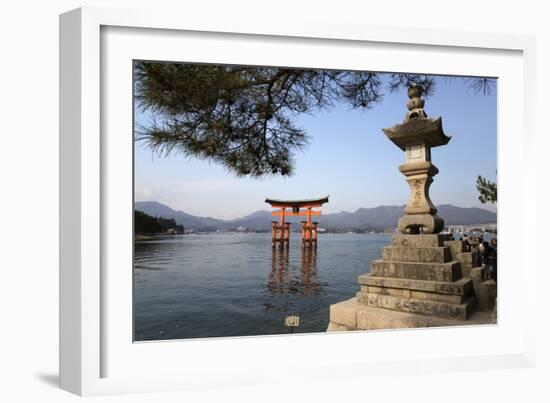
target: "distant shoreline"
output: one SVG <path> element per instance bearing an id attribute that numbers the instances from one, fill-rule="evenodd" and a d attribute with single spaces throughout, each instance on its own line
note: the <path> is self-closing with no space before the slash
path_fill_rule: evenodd
<path id="1" fill-rule="evenodd" d="M 229 236 L 234 235 L 263 234 L 270 234 L 270 231 L 219 231 L 221 232 L 213 231 L 197 231 L 195 232 L 172 234 L 157 234 L 153 235 L 147 234 L 137 234 L 133 237 L 135 242 L 153 241 L 158 240 L 169 239 L 181 236 L 194 236 L 217 235 L 225 235 Z M 391 232 L 387 231 L 377 232 L 352 232 L 325 232 L 317 234 L 321 237 L 325 235 L 346 235 L 350 234 L 357 235 L 392 235 L 398 233 L 393 231 Z M 291 232 L 291 234 L 299 235 L 301 232 Z M 463 234 L 454 233 L 453 236 L 462 236 Z M 482 234 L 490 234 L 489 231 Z M 497 236 L 497 234 L 492 234 L 490 235 Z"/>

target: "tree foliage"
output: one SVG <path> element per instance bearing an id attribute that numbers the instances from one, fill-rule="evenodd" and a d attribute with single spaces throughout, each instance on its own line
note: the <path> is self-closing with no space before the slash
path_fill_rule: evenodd
<path id="1" fill-rule="evenodd" d="M 383 74 L 372 72 L 364 72 L 262 67 L 163 63 L 139 61 L 134 64 L 135 91 L 136 101 L 141 109 L 151 111 L 154 118 L 147 126 L 139 129 L 137 140 L 145 140 L 150 148 L 158 154 L 167 155 L 176 152 L 222 164 L 230 171 L 240 176 L 261 177 L 267 175 L 291 175 L 294 167 L 294 154 L 309 143 L 309 135 L 292 121 L 297 114 L 327 109 L 341 101 L 356 109 L 368 109 L 382 100 L 384 94 L 414 83 L 424 86 L 427 97 L 433 92 L 435 83 L 434 76 L 411 74 Z M 470 84 L 473 89 L 485 92 L 484 85 L 476 87 Z"/>
<path id="2" fill-rule="evenodd" d="M 134 210 L 134 233 L 139 234 L 152 234 L 168 232 L 169 228 L 181 233 L 184 233 L 184 228 L 182 225 L 178 225 L 174 219 L 168 219 L 161 217 L 154 217 L 147 214 L 138 210 Z"/>
<path id="3" fill-rule="evenodd" d="M 476 182 L 476 186 L 479 193 L 478 199 L 479 199 L 481 203 L 497 203 L 497 184 L 479 175 Z"/>

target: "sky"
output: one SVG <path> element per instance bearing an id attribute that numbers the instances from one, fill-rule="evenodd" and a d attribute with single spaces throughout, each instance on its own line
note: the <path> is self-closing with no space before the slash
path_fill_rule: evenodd
<path id="1" fill-rule="evenodd" d="M 218 164 L 177 154 L 166 157 L 153 154 L 144 142 L 135 142 L 135 201 L 157 201 L 192 215 L 228 219 L 242 217 L 255 211 L 272 209 L 264 201 L 266 197 L 289 199 L 302 199 L 330 195 L 329 203 L 323 206 L 323 213 L 334 213 L 384 205 L 405 205 L 409 197 L 409 187 L 397 167 L 405 162 L 405 153 L 386 138 L 381 130 L 402 122 L 406 112 L 407 94 L 405 88 L 394 93 L 386 94 L 381 102 L 366 110 L 354 110 L 344 104 L 336 105 L 331 109 L 297 117 L 294 122 L 311 136 L 310 145 L 295 154 L 295 173 L 290 177 L 268 177 L 260 179 L 237 177 Z M 440 169 L 430 189 L 430 197 L 434 204 L 451 204 L 463 207 L 480 207 L 495 211 L 497 206 L 479 203 L 475 184 L 478 174 L 496 181 L 497 157 L 497 88 L 488 95 L 476 94 L 461 77 L 450 80 L 438 78 L 434 94 L 426 99 L 425 110 L 429 117 L 442 117 L 444 132 L 453 138 L 447 145 L 432 149 L 432 163 Z M 151 117 L 135 107 L 135 125 L 146 125 Z"/>

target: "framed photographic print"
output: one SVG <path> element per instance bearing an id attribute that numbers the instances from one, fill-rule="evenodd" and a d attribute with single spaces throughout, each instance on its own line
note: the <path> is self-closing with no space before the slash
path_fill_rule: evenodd
<path id="1" fill-rule="evenodd" d="M 529 166 L 533 43 L 530 37 L 361 27 L 341 24 L 239 24 L 133 10 L 80 9 L 61 15 L 61 213 L 60 378 L 62 387 L 80 395 L 255 384 L 299 376 L 320 379 L 332 368 L 342 374 L 405 371 L 417 368 L 445 370 L 529 366 L 532 358 L 532 322 L 528 314 L 533 304 L 534 257 L 516 253 L 519 243 L 527 243 L 527 223 L 531 218 L 527 180 L 516 165 Z"/>

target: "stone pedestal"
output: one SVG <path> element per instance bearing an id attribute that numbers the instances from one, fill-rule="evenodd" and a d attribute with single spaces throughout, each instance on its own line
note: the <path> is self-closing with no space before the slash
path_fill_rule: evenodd
<path id="1" fill-rule="evenodd" d="M 460 262 L 451 259 L 450 247 L 444 245 L 446 235 L 394 235 L 392 239 L 392 245 L 384 248 L 382 259 L 371 262 L 371 273 L 359 277 L 360 290 L 357 294 L 358 303 L 374 307 L 445 318 L 466 320 L 474 309 L 475 299 L 472 294 L 473 286 L 471 279 L 466 279 L 462 277 Z"/>
<path id="2" fill-rule="evenodd" d="M 494 281 L 483 278 L 485 268 L 468 266 L 468 263 L 473 263 L 472 252 L 465 252 L 461 241 L 452 241 L 448 235 L 439 234 L 415 235 L 396 234 L 392 238 L 392 244 L 383 248 L 382 259 L 371 262 L 371 272 L 358 277 L 359 289 L 355 298 L 330 306 L 330 330 L 363 330 L 393 328 L 447 326 L 480 323 L 490 323 L 492 307 L 491 303 Z M 478 282 L 471 277 L 464 277 L 463 272 L 480 277 Z"/>

